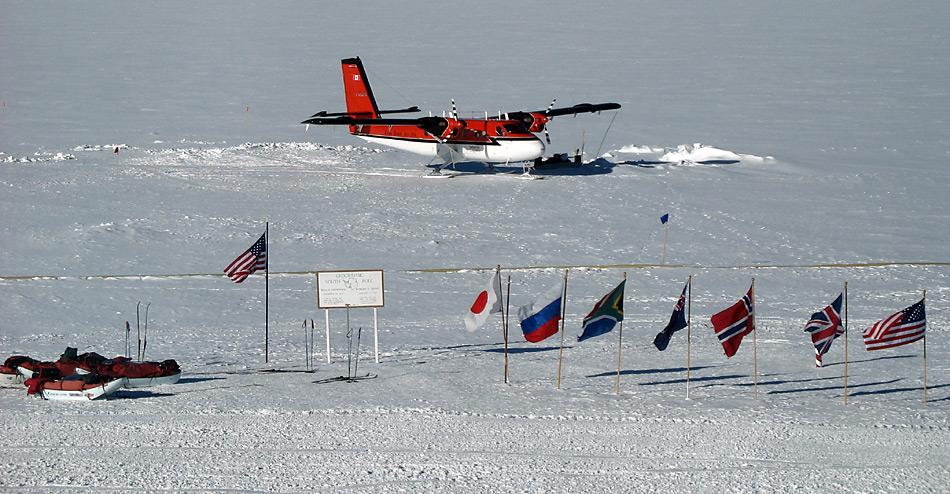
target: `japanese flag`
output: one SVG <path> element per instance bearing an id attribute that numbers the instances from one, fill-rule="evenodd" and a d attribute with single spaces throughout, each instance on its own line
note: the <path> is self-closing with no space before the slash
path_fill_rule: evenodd
<path id="1" fill-rule="evenodd" d="M 473 331 L 482 326 L 491 314 L 502 312 L 501 281 L 499 272 L 497 270 L 492 278 L 488 287 L 477 295 L 474 302 L 470 308 L 470 312 L 464 316 L 464 321 L 467 331 Z"/>

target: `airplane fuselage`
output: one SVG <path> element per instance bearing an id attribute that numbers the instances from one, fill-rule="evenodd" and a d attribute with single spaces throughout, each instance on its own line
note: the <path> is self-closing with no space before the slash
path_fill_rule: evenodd
<path id="1" fill-rule="evenodd" d="M 401 126 L 366 125 L 350 125 L 350 133 L 368 142 L 391 147 L 404 151 L 428 157 L 439 157 L 447 162 L 474 161 L 488 163 L 502 163 L 531 161 L 543 156 L 545 145 L 538 137 L 529 132 L 520 132 L 511 129 L 510 121 L 494 120 L 455 120 L 463 125 L 452 131 L 447 131 L 448 138 L 440 140 L 415 127 Z"/>

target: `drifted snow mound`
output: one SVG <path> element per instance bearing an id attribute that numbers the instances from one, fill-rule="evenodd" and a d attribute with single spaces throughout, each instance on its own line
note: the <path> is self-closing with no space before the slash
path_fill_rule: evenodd
<path id="1" fill-rule="evenodd" d="M 624 146 L 617 151 L 618 153 L 633 154 L 647 154 L 660 153 L 666 151 L 666 149 L 661 147 L 654 147 L 642 145 L 636 145 L 633 144 Z"/>
<path id="2" fill-rule="evenodd" d="M 617 153 L 647 155 L 658 155 L 657 161 L 668 163 L 690 164 L 695 163 L 734 163 L 738 162 L 753 163 L 762 163 L 774 159 L 770 156 L 763 157 L 750 154 L 742 154 L 699 143 L 678 145 L 675 149 L 652 146 L 636 145 L 628 145 L 618 149 Z"/>
<path id="3" fill-rule="evenodd" d="M 2 153 L 0 153 L 0 163 L 6 163 L 10 164 L 21 163 L 39 163 L 59 161 L 75 160 L 76 159 L 75 155 L 60 152 L 56 153 L 37 152 L 30 156 L 26 156 L 16 157 Z"/>
<path id="4" fill-rule="evenodd" d="M 125 150 L 133 149 L 129 145 L 125 144 L 87 144 L 74 147 L 72 151 L 107 151 L 112 152 L 116 149 Z"/>

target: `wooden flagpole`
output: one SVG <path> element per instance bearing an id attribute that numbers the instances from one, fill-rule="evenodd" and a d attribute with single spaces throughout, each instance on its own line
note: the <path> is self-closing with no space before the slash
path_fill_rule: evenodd
<path id="1" fill-rule="evenodd" d="M 508 275 L 507 280 L 507 284 L 505 300 L 505 306 L 503 315 L 504 341 L 505 350 L 504 359 L 504 382 L 509 384 L 509 365 L 508 346 L 509 342 L 508 333 L 510 306 L 510 294 L 511 276 Z"/>
<path id="2" fill-rule="evenodd" d="M 268 363 L 269 359 L 269 349 L 268 345 L 269 339 L 269 329 L 268 325 L 269 317 L 269 302 L 268 298 L 269 290 L 269 266 L 270 262 L 269 241 L 269 222 L 265 221 L 265 251 L 267 255 L 265 270 L 265 363 Z"/>
<path id="3" fill-rule="evenodd" d="M 663 224 L 664 231 L 663 246 L 662 259 L 661 264 L 664 265 L 666 264 L 667 245 L 669 225 L 668 227 L 668 222 Z"/>
<path id="4" fill-rule="evenodd" d="M 752 280 L 751 295 L 752 295 L 751 300 L 752 309 L 750 314 L 753 336 L 753 356 L 754 378 L 754 399 L 758 400 L 758 387 L 757 364 L 757 337 L 756 335 L 757 331 L 755 317 L 755 307 L 756 303 L 755 298 L 755 279 L 753 276 Z"/>
<path id="5" fill-rule="evenodd" d="M 506 316 L 503 308 L 501 315 L 501 320 L 504 343 L 504 345 L 503 379 L 506 384 L 508 381 L 508 358 Z M 498 279 L 497 294 L 502 295 L 500 272 L 500 264 L 496 266 L 496 278 Z M 505 302 L 503 298 L 501 302 Z M 494 290 L 497 287 L 493 287 Z"/>
<path id="6" fill-rule="evenodd" d="M 623 318 L 619 322 L 617 360 L 617 367 L 615 385 L 615 391 L 616 395 L 620 396 L 620 386 L 621 364 L 622 360 L 621 356 L 622 346 L 622 338 Z M 624 272 L 624 283 L 627 279 L 627 274 L 628 273 Z"/>
<path id="7" fill-rule="evenodd" d="M 848 405 L 848 283 L 846 280 L 844 283 L 844 404 Z"/>
<path id="8" fill-rule="evenodd" d="M 689 400 L 689 389 L 691 369 L 691 300 L 692 284 L 691 286 L 692 275 L 689 275 L 688 282 L 687 316 L 687 353 L 686 376 L 686 399 Z"/>
<path id="9" fill-rule="evenodd" d="M 926 404 L 928 400 L 927 393 L 927 364 L 926 341 L 926 328 L 925 326 L 923 336 L 922 341 L 923 339 L 923 403 Z M 923 297 L 924 305 L 925 307 L 926 293 L 926 288 L 923 291 Z"/>
<path id="10" fill-rule="evenodd" d="M 556 388 L 560 390 L 561 377 L 564 343 L 564 317 L 566 310 L 566 300 L 567 286 L 568 270 L 565 270 L 561 302 L 561 307 L 560 328 L 561 338 L 557 371 Z"/>

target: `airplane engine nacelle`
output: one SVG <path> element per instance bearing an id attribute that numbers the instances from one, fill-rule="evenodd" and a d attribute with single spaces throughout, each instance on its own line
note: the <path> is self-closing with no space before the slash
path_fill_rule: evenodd
<path id="1" fill-rule="evenodd" d="M 548 117 L 541 113 L 532 113 L 530 114 L 533 118 L 528 129 L 530 132 L 535 133 L 543 131 L 547 122 L 550 121 Z"/>
<path id="2" fill-rule="evenodd" d="M 457 135 L 466 127 L 466 122 L 449 118 L 446 121 L 446 128 L 444 132 L 439 136 L 443 139 L 447 139 L 452 136 Z"/>
<path id="3" fill-rule="evenodd" d="M 544 130 L 546 123 L 551 119 L 542 112 L 511 112 L 508 116 L 513 120 L 520 121 L 528 132 L 536 133 Z"/>

